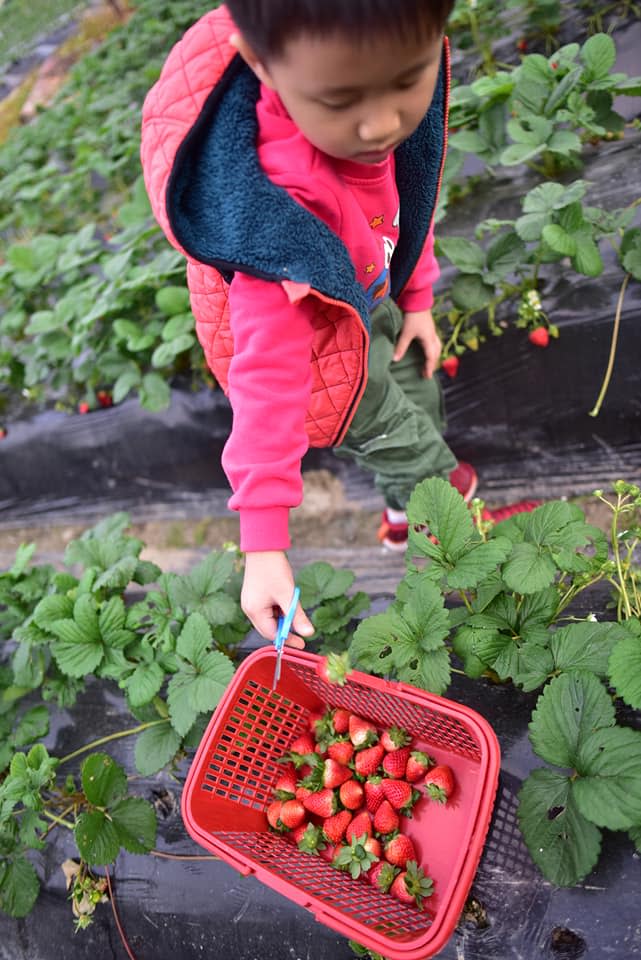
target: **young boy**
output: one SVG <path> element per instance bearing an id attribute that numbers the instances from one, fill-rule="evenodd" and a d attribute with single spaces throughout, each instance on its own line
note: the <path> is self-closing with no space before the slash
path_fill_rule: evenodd
<path id="1" fill-rule="evenodd" d="M 170 54 L 160 78 L 146 99 L 143 115 L 142 160 L 154 213 L 173 244 L 186 255 L 193 311 L 208 362 L 232 402 L 233 427 L 222 458 L 233 493 L 228 506 L 240 512 L 241 548 L 247 555 L 241 606 L 259 633 L 272 640 L 279 610 L 288 609 L 295 581 L 288 560 L 288 513 L 302 498 L 301 459 L 310 445 L 332 446 L 374 473 L 387 505 L 381 537 L 387 546 L 403 549 L 408 536 L 404 506 L 415 484 L 429 475 L 448 478 L 467 500 L 475 493 L 474 468 L 458 462 L 442 438 L 444 411 L 436 370 L 442 348 L 430 311 L 438 268 L 433 252 L 432 221 L 445 157 L 449 63 L 444 28 L 454 0 L 231 0 L 196 22 Z M 288 642 L 301 647 L 314 628 L 299 605 Z"/>

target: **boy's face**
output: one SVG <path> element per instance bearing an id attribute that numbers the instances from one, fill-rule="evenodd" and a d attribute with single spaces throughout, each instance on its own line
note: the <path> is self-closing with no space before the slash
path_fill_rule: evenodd
<path id="1" fill-rule="evenodd" d="M 301 34 L 287 41 L 283 53 L 265 64 L 255 56 L 242 37 L 234 38 L 238 49 L 261 80 L 277 92 L 297 127 L 314 146 L 333 157 L 371 164 L 383 161 L 399 144 L 414 132 L 431 103 L 438 76 L 443 37 L 402 39 L 393 35 L 376 37 L 359 45 L 339 34 L 317 37 Z"/>

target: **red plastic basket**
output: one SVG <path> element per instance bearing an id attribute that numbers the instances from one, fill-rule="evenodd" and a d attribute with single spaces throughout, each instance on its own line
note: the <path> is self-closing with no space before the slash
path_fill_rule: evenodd
<path id="1" fill-rule="evenodd" d="M 481 716 L 469 708 L 402 683 L 390 682 L 354 670 L 343 687 L 326 683 L 317 675 L 318 656 L 286 648 L 277 691 L 270 690 L 275 662 L 274 648 L 264 647 L 243 661 L 210 721 L 190 769 L 182 796 L 182 816 L 192 839 L 245 875 L 253 873 L 259 880 L 313 913 L 318 921 L 392 960 L 424 960 L 442 949 L 455 927 L 476 870 L 487 832 L 497 786 L 500 752 L 493 730 Z M 307 726 L 308 715 L 326 704 L 345 707 L 382 727 L 395 724 L 411 732 L 416 748 L 453 767 L 457 789 L 446 805 L 421 801 L 403 827 L 415 843 L 419 862 L 434 880 L 434 892 L 421 911 L 373 888 L 366 879 L 353 880 L 320 858 L 299 851 L 291 841 L 269 830 L 265 812 L 272 799 L 273 785 L 283 768 L 277 761 Z"/>

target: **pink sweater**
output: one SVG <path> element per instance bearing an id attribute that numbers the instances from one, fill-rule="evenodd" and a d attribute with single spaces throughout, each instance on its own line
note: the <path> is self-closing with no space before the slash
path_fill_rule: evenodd
<path id="1" fill-rule="evenodd" d="M 301 503 L 303 493 L 301 460 L 308 447 L 305 416 L 311 393 L 311 351 L 313 334 L 312 303 L 297 286 L 265 281 L 237 271 L 228 292 L 235 352 L 229 369 L 229 397 L 233 412 L 233 425 L 221 461 L 233 491 L 228 507 L 239 511 L 242 551 L 283 550 L 290 546 L 288 527 L 289 510 Z M 393 155 L 382 163 L 370 165 L 334 159 L 317 150 L 297 129 L 276 93 L 263 86 L 257 108 L 259 130 L 258 157 L 267 175 L 340 237 L 349 251 L 358 281 L 364 289 L 371 309 L 389 295 L 389 263 L 399 235 L 399 204 Z M 431 230 L 417 265 L 397 304 L 405 312 L 431 308 L 433 302 L 432 285 L 440 273 L 433 251 L 433 234 Z"/>

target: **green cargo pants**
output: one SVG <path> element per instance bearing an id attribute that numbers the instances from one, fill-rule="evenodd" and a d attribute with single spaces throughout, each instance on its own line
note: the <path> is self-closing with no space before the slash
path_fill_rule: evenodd
<path id="1" fill-rule="evenodd" d="M 334 452 L 339 456 L 353 459 L 358 465 L 375 474 L 375 483 L 383 495 L 386 505 L 395 509 L 404 509 L 411 493 L 417 483 L 426 478 L 436 476 L 447 478 L 458 462 L 441 435 L 445 427 L 443 394 L 438 377 L 424 378 L 421 373 L 425 362 L 422 346 L 415 340 L 400 361 L 394 362 L 392 358 L 403 320 L 403 313 L 392 300 L 388 299 L 374 310 L 371 317 L 371 339 L 368 363 L 368 381 L 362 398 L 343 442 Z"/>

